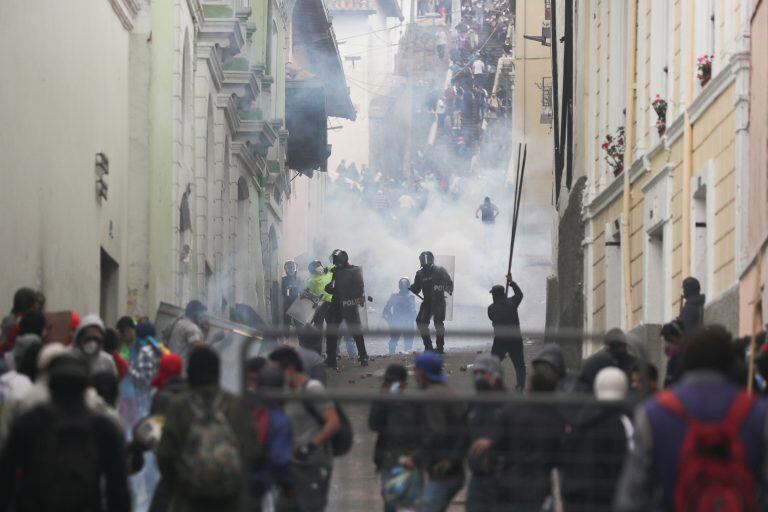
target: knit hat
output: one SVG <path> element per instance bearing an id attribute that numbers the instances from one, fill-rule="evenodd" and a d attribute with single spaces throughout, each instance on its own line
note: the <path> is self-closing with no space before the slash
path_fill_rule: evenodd
<path id="1" fill-rule="evenodd" d="M 621 400 L 625 398 L 627 393 L 628 385 L 627 377 L 623 371 L 616 367 L 605 367 L 597 375 L 594 382 L 594 387 L 595 395 L 598 400 Z"/>
<path id="2" fill-rule="evenodd" d="M 619 344 L 627 344 L 627 339 L 625 333 L 621 329 L 617 328 L 613 328 L 608 331 L 604 336 L 604 341 L 606 345 Z"/>
<path id="3" fill-rule="evenodd" d="M 156 375 L 151 382 L 151 386 L 162 389 L 167 381 L 172 378 L 181 376 L 183 367 L 182 359 L 177 355 L 168 351 L 162 357 L 160 361 L 158 370 Z"/>
<path id="4" fill-rule="evenodd" d="M 147 338 L 156 336 L 156 331 L 154 325 L 150 321 L 146 320 L 142 320 L 136 325 L 135 332 L 137 338 Z"/>
<path id="5" fill-rule="evenodd" d="M 489 373 L 495 378 L 503 379 L 503 368 L 502 370 L 501 362 L 497 356 L 493 355 L 481 355 L 476 359 L 472 369 L 473 372 L 481 371 Z"/>

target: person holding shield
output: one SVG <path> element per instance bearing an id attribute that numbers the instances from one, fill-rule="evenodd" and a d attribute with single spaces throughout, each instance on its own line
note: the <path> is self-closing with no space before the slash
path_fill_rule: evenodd
<path id="1" fill-rule="evenodd" d="M 430 320 L 434 321 L 436 333 L 436 345 L 438 354 L 444 354 L 444 347 L 445 329 L 444 322 L 446 315 L 446 293 L 453 295 L 453 282 L 449 273 L 442 267 L 434 264 L 435 257 L 431 251 L 423 251 L 419 257 L 421 269 L 416 272 L 414 281 L 409 290 L 423 300 L 416 318 L 417 327 L 422 337 L 425 350 L 430 351 L 434 350 L 429 329 Z M 418 293 L 423 292 L 423 297 Z"/>

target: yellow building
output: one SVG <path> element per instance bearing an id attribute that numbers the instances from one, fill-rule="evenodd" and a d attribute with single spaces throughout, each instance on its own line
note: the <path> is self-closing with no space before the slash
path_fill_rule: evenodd
<path id="1" fill-rule="evenodd" d="M 583 216 L 586 223 L 584 268 L 585 330 L 600 331 L 616 326 L 634 330 L 647 341 L 657 341 L 657 327 L 678 315 L 682 279 L 690 275 L 698 278 L 707 297 L 706 321 L 724 324 L 734 333 L 738 331 L 738 278 L 742 261 L 741 208 L 742 180 L 748 165 L 748 91 L 749 79 L 748 0 L 584 0 L 574 23 L 582 52 L 577 52 L 574 65 L 583 95 L 574 99 L 584 125 L 575 127 L 577 146 L 575 166 L 588 177 Z M 626 136 L 613 161 L 607 154 L 613 144 L 605 144 L 607 136 L 617 136 L 622 129 Z M 656 110 L 667 107 L 662 127 Z M 660 357 L 660 351 L 652 350 L 653 359 Z M 587 354 L 596 347 L 586 344 Z"/>

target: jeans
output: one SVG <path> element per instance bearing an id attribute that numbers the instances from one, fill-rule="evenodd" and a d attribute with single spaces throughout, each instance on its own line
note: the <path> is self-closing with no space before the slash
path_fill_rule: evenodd
<path id="1" fill-rule="evenodd" d="M 429 479 L 424 485 L 421 495 L 421 500 L 419 512 L 443 512 L 449 507 L 452 500 L 461 489 L 464 482 L 463 477 L 453 477 L 455 478 L 437 480 L 433 479 Z"/>
<path id="2" fill-rule="evenodd" d="M 398 342 L 401 337 L 403 338 L 404 348 L 405 352 L 411 352 L 413 347 L 413 337 L 409 335 L 391 334 L 389 342 L 389 354 L 392 355 L 396 354 Z"/>
<path id="3" fill-rule="evenodd" d="M 495 510 L 496 500 L 497 496 L 496 493 L 497 485 L 495 479 L 490 476 L 479 476 L 473 475 L 469 483 L 466 501 L 466 512 L 491 512 Z"/>

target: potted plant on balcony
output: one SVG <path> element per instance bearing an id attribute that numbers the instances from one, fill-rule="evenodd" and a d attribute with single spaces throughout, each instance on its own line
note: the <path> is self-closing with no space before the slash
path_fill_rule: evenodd
<path id="1" fill-rule="evenodd" d="M 624 127 L 620 126 L 614 135 L 608 134 L 601 146 L 605 153 L 605 159 L 609 166 L 612 168 L 614 176 L 620 175 L 623 170 L 625 142 Z"/>
<path id="2" fill-rule="evenodd" d="M 697 77 L 699 81 L 702 88 L 707 85 L 710 80 L 712 76 L 712 62 L 714 58 L 714 55 L 709 55 L 705 54 L 697 59 Z"/>
<path id="3" fill-rule="evenodd" d="M 655 125 L 659 136 L 663 136 L 666 130 L 666 116 L 668 103 L 658 94 L 657 94 L 652 103 L 652 106 L 657 116 L 657 120 Z"/>

